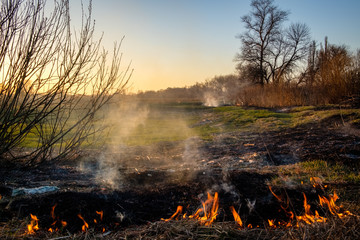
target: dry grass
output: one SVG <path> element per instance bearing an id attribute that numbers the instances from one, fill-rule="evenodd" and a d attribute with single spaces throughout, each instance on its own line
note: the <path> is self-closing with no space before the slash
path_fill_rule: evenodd
<path id="1" fill-rule="evenodd" d="M 353 239 L 360 239 L 360 219 L 357 217 L 349 217 L 344 220 L 334 219 L 327 223 L 320 223 L 309 225 L 305 225 L 298 228 L 276 229 L 265 229 L 261 228 L 247 229 L 241 229 L 233 223 L 216 223 L 209 227 L 202 226 L 192 221 L 160 222 L 153 223 L 145 227 L 140 228 L 128 229 L 126 231 L 117 233 L 111 236 L 118 239 L 270 239 Z"/>
<path id="2" fill-rule="evenodd" d="M 310 88 L 303 86 L 299 86 L 295 84 L 281 84 L 277 85 L 273 84 L 269 84 L 264 86 L 254 85 L 249 86 L 241 89 L 237 96 L 238 103 L 247 106 L 270 107 L 303 106 L 314 105 L 316 106 L 330 104 L 340 103 L 344 100 L 343 97 L 345 96 L 356 95 L 360 94 L 354 88 L 352 93 L 349 92 L 347 95 L 342 95 L 335 91 L 336 92 L 331 93 L 330 89 L 337 89 L 335 85 L 328 87 L 317 86 L 317 87 Z"/>
<path id="3" fill-rule="evenodd" d="M 232 222 L 217 222 L 209 226 L 203 226 L 195 221 L 187 220 L 165 222 L 161 221 L 152 223 L 146 225 L 130 227 L 122 230 L 116 230 L 103 233 L 94 232 L 90 229 L 84 233 L 71 234 L 67 232 L 49 234 L 51 233 L 40 231 L 33 235 L 24 235 L 26 227 L 26 223 L 24 222 L 16 226 L 19 222 L 13 221 L 4 226 L 0 227 L 0 239 L 49 239 L 53 240 L 70 239 L 88 240 L 93 239 L 141 239 L 145 240 L 156 239 L 205 239 L 209 240 L 222 239 L 264 239 L 268 240 L 283 239 L 291 239 L 295 240 L 299 239 L 360 239 L 360 217 L 356 216 L 352 216 L 342 219 L 332 218 L 326 223 L 318 223 L 310 225 L 302 225 L 298 228 L 295 227 L 279 229 L 263 228 L 243 229 Z"/>

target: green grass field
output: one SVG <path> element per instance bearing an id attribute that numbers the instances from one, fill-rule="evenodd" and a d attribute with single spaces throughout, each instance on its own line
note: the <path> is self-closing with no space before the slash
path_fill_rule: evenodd
<path id="1" fill-rule="evenodd" d="M 293 108 L 284 112 L 268 109 L 245 108 L 234 106 L 210 107 L 206 107 L 198 103 L 153 103 L 151 104 L 142 104 L 140 109 L 137 105 L 135 108 L 121 108 L 116 110 L 116 114 L 110 122 L 112 126 L 107 130 L 92 137 L 87 144 L 93 140 L 93 146 L 98 146 L 106 144 L 146 145 L 160 142 L 185 140 L 190 137 L 198 136 L 204 140 L 212 140 L 216 134 L 231 132 L 253 132 L 276 131 L 294 127 L 304 124 L 309 124 L 318 122 L 336 115 L 341 118 L 346 118 L 349 124 L 360 124 L 360 109 L 342 109 L 336 106 L 329 106 L 322 108 L 310 107 L 299 107 Z M 38 140 L 36 134 L 30 133 L 23 143 L 23 147 L 36 147 Z M 115 115 L 113 108 L 111 113 L 105 113 L 103 118 L 99 117 L 101 124 L 104 122 L 108 123 L 106 117 Z"/>

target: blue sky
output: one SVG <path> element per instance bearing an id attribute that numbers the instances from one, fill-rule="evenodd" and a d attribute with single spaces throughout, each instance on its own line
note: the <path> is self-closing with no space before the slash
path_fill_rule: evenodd
<path id="1" fill-rule="evenodd" d="M 124 55 L 124 65 L 131 61 L 134 72 L 131 82 L 132 86 L 131 90 L 135 92 L 139 90 L 153 90 L 164 89 L 168 87 L 178 87 L 189 86 L 197 82 L 202 82 L 215 76 L 234 73 L 236 64 L 233 60 L 240 47 L 240 41 L 235 37 L 244 31 L 240 18 L 251 10 L 250 5 L 251 0 L 93 0 L 93 16 L 96 21 L 96 31 L 98 35 L 104 33 L 103 45 L 111 51 L 114 42 L 125 36 L 122 48 Z M 310 27 L 312 38 L 320 43 L 327 35 L 330 43 L 347 45 L 350 50 L 360 49 L 360 32 L 359 28 L 360 18 L 359 12 L 360 0 L 274 0 L 281 9 L 290 11 L 289 22 L 304 22 Z M 80 8 L 78 1 L 71 1 L 73 20 L 76 21 Z"/>

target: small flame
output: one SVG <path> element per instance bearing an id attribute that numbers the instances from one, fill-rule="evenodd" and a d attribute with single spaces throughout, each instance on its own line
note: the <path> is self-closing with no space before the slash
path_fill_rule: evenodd
<path id="1" fill-rule="evenodd" d="M 50 213 L 53 220 L 55 220 L 55 212 L 54 214 L 55 210 L 55 209 L 57 205 L 56 203 L 51 209 L 51 213 Z"/>
<path id="2" fill-rule="evenodd" d="M 189 218 L 193 218 L 199 220 L 201 224 L 204 224 L 205 226 L 209 226 L 216 218 L 218 210 L 219 205 L 218 202 L 218 194 L 216 191 L 213 197 L 210 193 L 208 193 L 208 197 L 206 201 L 202 203 L 202 208 L 199 208 L 194 215 L 190 215 Z"/>
<path id="3" fill-rule="evenodd" d="M 320 187 L 319 188 L 323 189 L 323 185 L 322 180 L 318 177 L 310 177 L 310 182 L 314 188 Z"/>
<path id="4" fill-rule="evenodd" d="M 336 193 L 335 190 L 333 194 L 333 195 L 328 198 L 319 196 L 319 201 L 321 206 L 324 207 L 325 203 L 327 205 L 329 210 L 331 214 L 340 217 L 338 218 L 342 218 L 346 216 L 349 216 L 354 215 L 351 212 L 347 211 L 340 212 L 342 206 L 337 206 L 335 202 L 339 199 L 339 197 Z"/>
<path id="5" fill-rule="evenodd" d="M 311 224 L 315 222 L 326 222 L 327 220 L 327 218 L 320 216 L 318 212 L 316 211 L 315 210 L 315 215 L 312 214 L 310 210 L 310 206 L 307 202 L 307 199 L 305 193 L 303 193 L 304 199 L 304 209 L 305 211 L 304 215 L 300 216 L 296 216 L 296 218 L 298 221 L 299 222 L 303 221 L 304 222 L 307 224 Z"/>
<path id="6" fill-rule="evenodd" d="M 241 227 L 243 227 L 243 223 L 239 215 L 236 211 L 234 207 L 232 206 L 231 205 L 230 209 L 234 217 L 235 222 Z M 252 228 L 252 227 L 253 226 L 249 227 Z M 250 223 L 249 225 L 251 225 Z"/>
<path id="7" fill-rule="evenodd" d="M 187 217 L 187 214 L 182 214 L 183 208 L 182 206 L 178 206 L 176 211 L 171 217 L 167 219 L 162 219 L 164 218 L 160 219 L 164 221 L 169 221 L 173 219 L 178 220 L 182 216 L 183 219 L 195 219 L 199 221 L 202 225 L 209 226 L 215 220 L 218 214 L 219 203 L 217 202 L 219 201 L 217 192 L 216 191 L 213 197 L 209 192 L 207 195 L 208 199 L 204 202 L 202 202 L 202 207 L 197 210 L 194 214 Z"/>
<path id="8" fill-rule="evenodd" d="M 61 221 L 61 223 L 62 227 L 66 227 L 67 226 L 67 222 L 65 221 Z"/>
<path id="9" fill-rule="evenodd" d="M 268 187 L 270 191 L 276 199 L 280 202 L 284 201 L 279 197 L 279 196 L 274 193 L 271 187 L 272 186 L 268 186 Z"/>
<path id="10" fill-rule="evenodd" d="M 88 223 L 87 223 L 81 215 L 81 214 L 76 215 L 84 222 L 84 225 L 82 227 L 82 231 L 85 232 L 89 227 Z"/>
<path id="11" fill-rule="evenodd" d="M 101 222 L 103 218 L 103 211 L 96 211 L 96 212 L 100 217 Z"/>
<path id="12" fill-rule="evenodd" d="M 274 225 L 274 220 L 272 220 L 268 219 L 268 223 L 270 227 L 276 228 L 275 223 Z"/>
<path id="13" fill-rule="evenodd" d="M 37 216 L 30 214 L 31 218 L 31 223 L 27 225 L 27 234 L 35 234 L 35 231 L 39 230 L 38 222 L 39 220 L 37 217 Z"/>
<path id="14" fill-rule="evenodd" d="M 171 218 L 165 219 L 162 218 L 160 219 L 164 221 L 167 222 L 175 218 L 177 221 L 178 219 L 178 217 L 181 213 L 182 215 L 183 207 L 179 205 L 177 208 L 176 212 L 170 217 Z"/>

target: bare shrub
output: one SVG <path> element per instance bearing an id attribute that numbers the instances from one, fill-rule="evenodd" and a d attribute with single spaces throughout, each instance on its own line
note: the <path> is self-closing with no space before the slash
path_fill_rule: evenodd
<path id="1" fill-rule="evenodd" d="M 94 24 L 91 14 L 91 1 L 86 11 L 82 10 L 82 22 L 80 30 L 76 31 L 72 30 L 69 11 L 69 1 L 65 0 L 54 1 L 54 7 L 50 13 L 45 0 L 2 0 L 0 18 L 0 70 L 1 74 L 0 87 L 0 150 L 0 156 L 15 159 L 26 159 L 27 163 L 32 164 L 48 159 L 55 159 L 71 154 L 90 136 L 95 134 L 99 129 L 99 125 L 95 124 L 99 117 L 98 112 L 114 95 L 124 90 L 131 74 L 129 66 L 123 70 L 120 69 L 122 55 L 119 50 L 121 43 L 115 44 L 111 57 L 101 46 L 101 39 L 94 40 Z M 25 140 L 30 138 L 34 139 L 26 151 L 19 151 Z"/>

